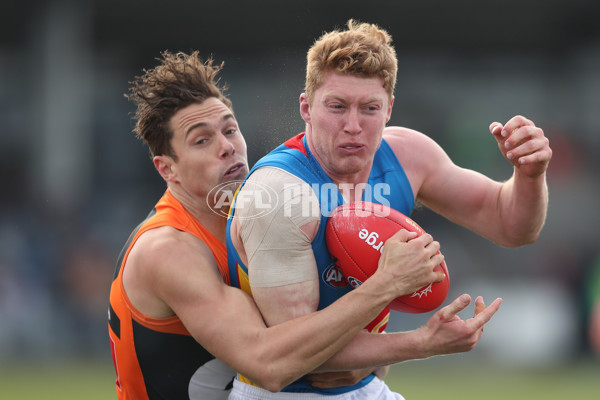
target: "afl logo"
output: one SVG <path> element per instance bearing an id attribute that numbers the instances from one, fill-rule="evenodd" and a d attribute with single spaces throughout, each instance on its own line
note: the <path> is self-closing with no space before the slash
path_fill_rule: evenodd
<path id="1" fill-rule="evenodd" d="M 345 287 L 348 283 L 341 270 L 335 263 L 325 269 L 322 274 L 322 280 L 328 285 L 335 288 Z"/>
<path id="2" fill-rule="evenodd" d="M 362 283 L 361 281 L 354 277 L 348 277 L 348 281 L 349 283 L 354 289 L 361 285 Z"/>
<path id="3" fill-rule="evenodd" d="M 246 182 L 242 190 L 238 193 L 235 202 L 236 209 L 240 209 L 246 207 L 252 207 L 252 212 L 240 218 L 247 219 L 259 218 L 271 212 L 276 209 L 279 201 L 277 192 L 268 185 L 255 182 Z M 236 190 L 242 185 L 243 181 L 236 180 L 223 183 L 212 188 L 206 198 L 207 205 L 215 213 L 226 218 L 228 217 L 228 212 L 236 197 Z"/>

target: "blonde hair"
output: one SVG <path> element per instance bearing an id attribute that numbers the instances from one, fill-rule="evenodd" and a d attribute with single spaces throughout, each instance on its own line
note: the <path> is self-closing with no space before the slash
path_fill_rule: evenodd
<path id="1" fill-rule="evenodd" d="M 384 88 L 391 99 L 393 95 L 396 82 L 397 68 L 397 60 L 396 53 L 391 44 L 392 39 L 388 32 L 374 24 L 361 23 L 351 19 L 347 22 L 348 30 L 344 31 L 334 30 L 324 34 L 316 41 L 307 53 L 307 62 L 305 91 L 311 104 L 314 93 L 321 85 L 325 75 L 331 71 L 343 74 L 353 74 L 365 77 L 378 77 L 382 79 Z"/>

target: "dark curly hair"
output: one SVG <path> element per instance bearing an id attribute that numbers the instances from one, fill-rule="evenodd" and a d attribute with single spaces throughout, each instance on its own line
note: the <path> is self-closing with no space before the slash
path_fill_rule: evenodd
<path id="1" fill-rule="evenodd" d="M 212 57 L 204 62 L 200 59 L 197 51 L 190 54 L 179 52 L 174 54 L 164 50 L 159 58 L 160 64 L 153 69 L 143 70 L 144 74 L 135 78 L 125 97 L 136 104 L 137 108 L 135 115 L 136 125 L 134 129 L 137 138 L 142 139 L 148 146 L 151 156 L 160 155 L 166 155 L 176 159 L 171 143 L 173 132 L 170 125 L 170 120 L 177 111 L 191 104 L 200 103 L 211 97 L 215 97 L 224 103 L 228 108 L 232 109 L 231 101 L 224 94 L 226 87 L 219 87 L 219 81 L 216 77 L 221 70 L 224 64 L 214 65 Z"/>

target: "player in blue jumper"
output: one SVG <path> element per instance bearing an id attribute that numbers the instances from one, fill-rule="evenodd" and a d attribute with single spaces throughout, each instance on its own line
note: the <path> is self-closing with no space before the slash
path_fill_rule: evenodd
<path id="1" fill-rule="evenodd" d="M 325 33 L 308 51 L 305 93 L 300 96 L 300 112 L 306 124 L 306 131 L 283 144 L 257 163 L 239 192 L 228 223 L 228 257 L 232 283 L 251 293 L 267 324 L 272 326 L 320 309 L 350 290 L 345 281 L 331 269 L 332 261 L 326 248 L 324 232 L 327 215 L 336 205 L 359 200 L 375 201 L 392 207 L 408 215 L 417 201 L 441 215 L 503 246 L 514 247 L 534 242 L 538 238 L 546 217 L 548 198 L 546 172 L 552 153 L 543 131 L 523 116 L 512 117 L 505 125 L 494 121 L 489 128 L 503 155 L 513 165 L 513 176 L 505 182 L 497 182 L 477 172 L 458 167 L 434 141 L 422 133 L 402 127 L 385 127 L 391 116 L 397 68 L 397 59 L 388 33 L 375 25 L 349 21 L 347 30 Z M 419 330 L 382 335 L 359 334 L 356 341 L 364 340 L 364 347 L 348 346 L 318 369 L 324 371 L 382 366 L 401 361 L 471 350 L 483 333 L 483 325 L 461 320 L 455 313 L 436 314 Z M 240 375 L 234 384 L 230 399 L 255 398 L 276 399 L 325 397 L 339 399 L 403 399 L 401 395 L 392 392 L 379 377 L 386 369 L 369 370 L 348 385 L 334 388 L 319 382 L 318 374 L 305 377 L 275 394 L 260 388 Z M 257 194 L 265 188 L 274 193 L 270 203 L 264 203 Z M 371 329 L 378 332 L 385 324 L 385 315 L 380 318 Z M 485 308 L 482 297 L 477 297 L 475 306 L 476 314 Z M 459 300 L 468 305 L 471 296 L 463 295 Z M 501 299 L 497 299 L 489 306 L 497 309 Z M 380 336 L 386 339 L 369 341 L 372 336 Z"/>

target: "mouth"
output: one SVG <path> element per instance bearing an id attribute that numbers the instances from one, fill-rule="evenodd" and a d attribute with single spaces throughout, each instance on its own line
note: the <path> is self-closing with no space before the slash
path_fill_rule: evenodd
<path id="1" fill-rule="evenodd" d="M 245 167 L 245 164 L 240 162 L 235 164 L 227 170 L 226 171 L 224 175 L 225 177 L 230 176 L 242 171 Z"/>
<path id="2" fill-rule="evenodd" d="M 365 145 L 353 143 L 343 143 L 345 144 L 341 144 L 339 147 L 342 151 L 351 152 L 355 152 L 363 149 Z"/>

